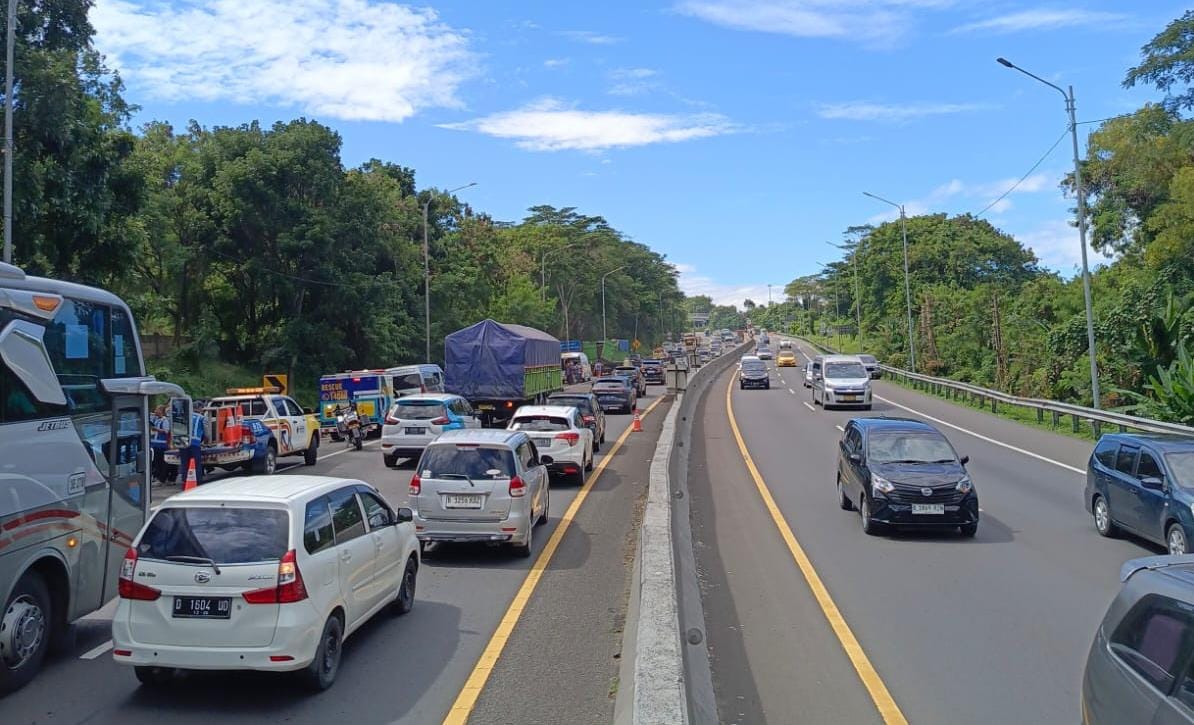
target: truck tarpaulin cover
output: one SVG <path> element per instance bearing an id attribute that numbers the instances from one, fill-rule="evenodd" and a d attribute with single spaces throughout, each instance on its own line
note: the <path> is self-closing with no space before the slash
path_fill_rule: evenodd
<path id="1" fill-rule="evenodd" d="M 524 371 L 526 367 L 560 365 L 560 343 L 558 339 L 537 329 L 514 324 L 503 324 L 488 319 L 448 335 L 445 339 L 445 374 L 447 391 L 472 400 L 487 399 L 523 399 Z"/>

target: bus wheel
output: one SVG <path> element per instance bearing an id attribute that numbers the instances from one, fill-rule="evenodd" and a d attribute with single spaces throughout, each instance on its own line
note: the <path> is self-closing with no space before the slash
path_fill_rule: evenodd
<path id="1" fill-rule="evenodd" d="M 45 584 L 38 574 L 29 571 L 18 581 L 4 608 L 0 622 L 0 693 L 15 691 L 29 682 L 41 666 L 49 646 L 50 627 L 53 620 L 51 600 Z"/>

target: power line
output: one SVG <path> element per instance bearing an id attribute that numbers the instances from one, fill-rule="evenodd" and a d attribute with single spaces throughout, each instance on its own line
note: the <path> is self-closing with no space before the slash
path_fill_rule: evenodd
<path id="1" fill-rule="evenodd" d="M 1013 185 L 974 216 L 978 218 L 982 217 L 985 213 L 1009 195 L 1035 171 L 1052 153 L 1061 142 L 1069 133 L 1068 125 L 1067 127 L 1058 138 L 1040 158 L 1030 167 L 1028 171 L 1017 180 Z"/>

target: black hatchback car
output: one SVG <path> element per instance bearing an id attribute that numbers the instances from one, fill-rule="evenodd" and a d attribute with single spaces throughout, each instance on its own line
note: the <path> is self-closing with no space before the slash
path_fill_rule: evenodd
<path id="1" fill-rule="evenodd" d="M 1177 555 L 1191 553 L 1190 541 L 1194 530 L 1194 440 L 1177 436 L 1114 433 L 1102 436 L 1088 461 L 1085 500 L 1086 508 L 1093 516 L 1096 529 L 1102 536 L 1112 536 L 1122 529 L 1166 546 L 1170 554 Z"/>
<path id="2" fill-rule="evenodd" d="M 661 385 L 665 383 L 665 372 L 662 360 L 648 359 L 643 359 L 641 367 L 641 372 L 645 381 L 649 385 L 656 384 Z"/>
<path id="3" fill-rule="evenodd" d="M 888 527 L 929 528 L 958 528 L 966 538 L 976 535 L 979 519 L 979 507 L 977 493 L 965 467 L 969 457 L 959 457 L 947 439 L 931 425 L 916 420 L 878 417 L 851 419 L 845 427 L 839 446 L 837 485 L 839 506 L 846 511 L 858 506 L 864 532 L 874 536 Z"/>

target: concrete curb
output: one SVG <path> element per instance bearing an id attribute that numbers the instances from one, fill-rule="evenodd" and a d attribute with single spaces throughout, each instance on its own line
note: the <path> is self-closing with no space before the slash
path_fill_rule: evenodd
<path id="1" fill-rule="evenodd" d="M 693 554 L 687 498 L 687 466 L 692 414 L 703 393 L 715 377 L 728 368 L 751 343 L 746 342 L 697 370 L 688 380 L 688 391 L 678 396 L 665 419 L 651 465 L 648 496 L 641 527 L 628 618 L 622 652 L 633 653 L 633 663 L 623 663 L 618 700 L 615 706 L 615 722 L 621 725 L 675 725 L 713 723 L 718 720 L 704 635 L 704 620 Z"/>

